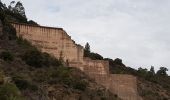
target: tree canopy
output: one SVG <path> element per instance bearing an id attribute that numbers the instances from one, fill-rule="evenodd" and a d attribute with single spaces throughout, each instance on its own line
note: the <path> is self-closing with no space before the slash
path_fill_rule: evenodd
<path id="1" fill-rule="evenodd" d="M 94 60 L 103 60 L 103 58 L 100 54 L 92 52 L 91 52 L 89 43 L 87 42 L 84 48 L 84 57 L 88 57 Z"/>
<path id="2" fill-rule="evenodd" d="M 11 1 L 10 5 L 8 7 L 9 10 L 15 13 L 18 13 L 24 17 L 26 17 L 25 13 L 25 9 L 23 5 L 20 1 L 16 2 L 15 1 Z"/>
<path id="3" fill-rule="evenodd" d="M 161 68 L 157 71 L 157 75 L 163 76 L 167 76 L 168 74 L 167 73 L 168 69 L 165 67 L 159 67 Z"/>

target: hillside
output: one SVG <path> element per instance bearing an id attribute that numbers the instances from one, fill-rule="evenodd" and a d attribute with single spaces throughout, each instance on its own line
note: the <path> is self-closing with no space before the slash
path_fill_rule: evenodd
<path id="1" fill-rule="evenodd" d="M 97 85 L 94 81 L 91 80 L 80 71 L 79 70 L 65 67 L 61 64 L 61 62 L 54 58 L 49 56 L 48 54 L 42 53 L 35 48 L 30 45 L 27 41 L 20 39 L 16 38 L 15 35 L 4 31 L 3 33 L 6 38 L 6 39 L 0 41 L 1 53 L 1 59 L 0 64 L 1 71 L 5 74 L 1 74 L 5 77 L 4 81 L 5 81 L 4 85 L 2 85 L 2 90 L 3 92 L 5 87 L 5 91 L 7 91 L 6 95 L 10 95 L 12 94 L 8 94 L 8 88 L 10 88 L 11 83 L 16 89 L 15 85 L 17 86 L 16 93 L 19 88 L 19 90 L 21 93 L 22 98 L 24 98 L 30 100 L 51 100 L 52 98 L 65 100 L 79 99 L 83 100 L 94 99 L 98 100 L 103 99 L 111 100 L 115 98 L 116 100 L 115 96 L 106 90 L 101 86 Z M 5 78 L 9 78 L 10 82 L 6 82 Z M 15 99 L 16 98 L 20 98 L 15 94 L 13 94 Z M 12 40 L 9 40 L 9 35 L 13 38 Z M 2 96 L 4 95 L 2 91 L 1 93 L 2 98 L 6 98 Z M 37 58 L 41 60 L 34 59 Z M 9 29 L 9 26 L 5 26 L 8 27 Z"/>
<path id="2" fill-rule="evenodd" d="M 143 69 L 141 70 L 140 68 L 137 70 L 131 68 L 126 66 L 123 64 L 121 59 L 116 59 L 114 60 L 108 59 L 105 60 L 109 60 L 110 64 L 110 73 L 117 74 L 130 74 L 135 76 L 138 77 L 138 82 L 137 82 L 138 87 L 138 91 L 141 96 L 142 96 L 144 100 L 169 100 L 170 98 L 170 77 L 165 75 L 151 74 L 151 72 L 146 70 L 147 69 Z"/>
<path id="3" fill-rule="evenodd" d="M 27 41 L 20 38 L 17 39 L 15 29 L 8 23 L 12 21 L 25 23 L 29 23 L 26 18 L 16 13 L 11 12 L 1 4 L 1 20 L 3 24 L 3 32 L 0 33 L 0 71 L 1 72 L 0 77 L 0 100 L 55 100 L 111 100 L 119 100 L 117 95 L 111 93 L 102 86 L 96 83 L 79 70 L 73 68 L 69 68 L 63 64 L 61 58 L 60 60 L 53 57 L 46 53 L 43 53 L 33 46 Z"/>
<path id="4" fill-rule="evenodd" d="M 5 40 L 1 40 L 0 44 L 1 50 L 1 54 L 4 58 L 0 60 L 0 68 L 2 73 L 1 78 L 2 80 L 2 74 L 4 78 L 2 81 L 0 91 L 0 98 L 2 99 L 7 97 L 3 97 L 4 93 L 7 95 L 12 95 L 15 97 L 13 98 L 18 98 L 16 94 L 10 93 L 10 88 L 14 88 L 9 85 L 12 84 L 15 88 L 15 84 L 18 89 L 12 91 L 16 92 L 19 88 L 19 90 L 23 99 L 32 100 L 52 100 L 52 98 L 65 100 L 72 100 L 76 99 L 87 100 L 94 99 L 99 100 L 103 98 L 108 99 L 106 100 L 111 100 L 115 97 L 113 95 L 107 91 L 103 87 L 98 85 L 87 77 L 80 71 L 79 70 L 65 67 L 58 61 L 56 59 L 52 58 L 47 54 L 43 54 L 38 51 L 34 51 L 30 46 L 26 46 L 26 44 L 20 44 L 19 46 L 16 40 L 11 40 L 9 41 Z M 42 60 L 44 60 L 43 64 L 40 68 L 40 62 L 34 61 L 32 57 L 36 55 L 36 56 L 37 57 L 44 56 Z M 21 56 L 26 54 L 30 55 L 28 56 L 27 56 L 29 60 L 33 60 L 30 62 L 34 62 L 34 65 L 28 65 L 26 61 L 21 58 Z M 44 67 L 44 64 L 49 64 L 45 66 Z M 28 48 L 30 47 L 30 51 Z M 4 92 L 2 91 L 6 91 L 6 93 Z M 7 100 L 9 99 L 5 99 L 3 100 Z M 29 52 L 31 55 L 28 54 Z"/>
<path id="5" fill-rule="evenodd" d="M 46 53 L 40 51 L 29 42 L 23 39 L 16 36 L 16 31 L 10 22 L 25 23 L 25 24 L 38 25 L 35 21 L 28 21 L 25 15 L 26 14 L 14 12 L 10 10 L 1 3 L 0 4 L 0 19 L 2 22 L 3 30 L 0 34 L 0 100 L 45 100 L 120 100 L 117 94 L 113 94 L 107 90 L 107 89 L 100 85 L 95 82 L 81 71 L 75 68 L 71 68 L 67 66 L 63 61 L 63 59 L 58 59 Z M 88 51 L 85 47 L 85 57 L 88 57 L 94 60 L 104 60 L 109 61 L 109 68 L 111 74 L 129 74 L 138 77 L 138 92 L 143 98 L 143 100 L 170 100 L 170 77 L 165 74 L 159 74 L 155 73 L 150 75 L 150 71 L 143 69 L 136 70 L 126 66 L 127 65 L 123 64 L 121 59 L 117 59 L 113 60 L 108 58 L 103 58 L 100 54 Z"/>

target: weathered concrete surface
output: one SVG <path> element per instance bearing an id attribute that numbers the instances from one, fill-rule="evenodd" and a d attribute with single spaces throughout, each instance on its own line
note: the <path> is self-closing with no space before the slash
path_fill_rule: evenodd
<path id="1" fill-rule="evenodd" d="M 110 86 L 109 86 L 111 91 L 114 93 L 115 93 L 121 98 L 124 100 L 142 100 L 142 99 L 139 95 L 137 91 L 137 81 L 136 77 L 132 76 L 132 75 L 116 74 L 112 74 L 110 78 L 112 79 L 110 79 L 111 83 L 110 81 Z"/>
<path id="2" fill-rule="evenodd" d="M 75 43 L 67 33 L 61 28 L 57 28 L 41 26 L 37 26 L 24 24 L 12 23 L 12 25 L 16 28 L 17 36 L 20 36 L 29 41 L 43 52 L 46 52 L 59 59 L 61 56 L 65 62 L 68 62 L 69 66 L 78 68 L 85 72 L 90 78 L 94 79 L 97 83 L 102 85 L 104 86 L 112 92 L 116 94 L 121 98 L 124 100 L 140 100 L 140 98 L 137 92 L 137 90 L 136 77 L 129 75 L 113 75 L 109 73 L 109 65 L 108 61 L 100 60 L 92 60 L 89 58 L 84 58 L 84 48 L 81 46 Z"/>
<path id="3" fill-rule="evenodd" d="M 45 27 L 37 26 L 22 24 L 13 24 L 13 25 L 16 29 L 18 37 L 19 36 L 21 36 L 26 39 L 30 41 L 34 45 L 44 52 L 47 52 L 52 55 L 58 58 L 62 57 L 64 61 L 68 60 L 69 63 L 75 62 L 74 63 L 80 62 L 81 64 L 83 61 L 83 47 L 79 45 L 75 44 L 75 43 L 67 33 L 61 28 L 57 28 Z"/>
<path id="4" fill-rule="evenodd" d="M 83 62 L 84 66 L 84 72 L 89 76 L 94 79 L 97 83 L 99 83 L 103 85 L 108 89 L 109 87 L 109 66 L 108 68 L 109 64 L 108 61 L 100 60 L 92 60 L 88 58 L 84 58 L 84 64 Z"/>

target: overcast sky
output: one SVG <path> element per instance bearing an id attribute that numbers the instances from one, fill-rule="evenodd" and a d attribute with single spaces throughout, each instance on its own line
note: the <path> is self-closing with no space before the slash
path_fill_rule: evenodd
<path id="1" fill-rule="evenodd" d="M 117 58 L 121 58 L 126 65 L 134 68 L 143 67 L 150 68 L 151 65 L 157 69 L 161 66 L 166 67 L 170 69 L 170 33 L 170 0 L 21 0 L 26 10 L 26 14 L 28 18 L 33 20 L 37 22 L 41 25 L 57 27 L 61 27 L 78 43 L 84 46 L 86 42 L 90 42 L 91 50 L 98 53 L 102 55 L 113 59 Z M 8 5 L 11 0 L 1 0 Z"/>

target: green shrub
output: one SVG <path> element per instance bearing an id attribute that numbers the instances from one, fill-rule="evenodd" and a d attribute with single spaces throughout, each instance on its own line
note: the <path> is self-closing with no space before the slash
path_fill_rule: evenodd
<path id="1" fill-rule="evenodd" d="M 103 58 L 100 54 L 91 52 L 87 53 L 89 52 L 84 52 L 84 57 L 88 57 L 92 59 L 93 60 L 103 60 Z"/>
<path id="2" fill-rule="evenodd" d="M 72 77 L 72 73 L 70 69 L 66 67 L 61 67 L 57 68 L 57 74 L 60 79 L 60 81 L 69 86 L 70 87 L 75 88 L 73 89 L 77 89 L 83 91 L 85 90 L 88 84 L 87 82 L 77 77 L 73 76 Z"/>
<path id="3" fill-rule="evenodd" d="M 3 28 L 3 32 L 5 33 L 4 36 L 8 37 L 9 40 L 13 40 L 16 39 L 16 31 L 14 27 L 8 23 L 6 24 L 5 24 Z"/>
<path id="4" fill-rule="evenodd" d="M 73 88 L 83 91 L 85 90 L 87 86 L 87 82 L 80 80 L 75 80 L 73 86 Z"/>
<path id="5" fill-rule="evenodd" d="M 35 22 L 36 21 L 30 20 L 29 19 L 28 24 L 35 25 L 39 25 Z"/>
<path id="6" fill-rule="evenodd" d="M 14 84 L 8 83 L 9 84 L 5 84 L 1 86 L 0 87 L 0 100 L 25 100 L 21 97 L 20 92 L 16 86 Z"/>
<path id="7" fill-rule="evenodd" d="M 88 85 L 86 81 L 83 80 L 78 77 L 73 76 L 71 70 L 67 67 L 59 66 L 61 67 L 55 68 L 57 69 L 50 72 L 51 73 L 50 77 L 53 78 L 48 81 L 50 84 L 56 84 L 58 82 L 62 83 L 72 88 L 77 89 L 83 91 L 86 89 L 87 85 Z"/>
<path id="8" fill-rule="evenodd" d="M 21 77 L 17 76 L 13 77 L 13 80 L 16 85 L 20 90 L 24 90 L 27 89 L 35 91 L 39 89 L 38 88 L 37 86 L 33 84 Z"/>
<path id="9" fill-rule="evenodd" d="M 62 82 L 66 85 L 70 87 L 72 87 L 73 83 L 73 78 L 69 77 L 64 77 L 66 78 L 62 79 Z"/>
<path id="10" fill-rule="evenodd" d="M 51 66 L 58 66 L 62 65 L 62 63 L 54 57 L 51 56 L 47 53 L 43 53 L 41 54 L 43 58 L 42 61 L 43 65 L 48 66 L 46 67 Z"/>
<path id="11" fill-rule="evenodd" d="M 14 57 L 11 53 L 7 51 L 4 51 L 0 53 L 0 58 L 6 61 L 13 61 Z"/>
<path id="12" fill-rule="evenodd" d="M 62 78 L 66 78 L 70 76 L 70 71 L 67 67 L 59 66 L 61 67 L 57 68 L 58 77 Z"/>
<path id="13" fill-rule="evenodd" d="M 51 56 L 47 53 L 43 53 L 41 52 L 34 46 L 29 42 L 21 37 L 17 38 L 17 43 L 24 48 L 26 48 L 25 52 L 26 51 L 22 56 L 22 60 L 24 60 L 28 65 L 33 66 L 37 68 L 43 67 L 43 66 L 47 67 L 52 66 L 58 66 L 62 65 L 62 63 L 54 57 Z"/>
<path id="14" fill-rule="evenodd" d="M 71 86 L 72 81 L 71 74 L 69 68 L 61 66 L 54 69 L 50 70 L 49 71 L 48 73 L 50 73 L 50 75 L 49 77 L 51 78 L 48 80 L 49 85 L 50 84 L 63 83 L 69 86 Z"/>
<path id="15" fill-rule="evenodd" d="M 122 65 L 123 63 L 122 64 L 122 59 L 118 58 L 117 57 L 114 61 L 114 63 L 119 64 L 117 65 Z"/>
<path id="16" fill-rule="evenodd" d="M 94 60 L 103 60 L 103 58 L 100 54 L 91 52 L 92 53 L 89 53 L 88 57 L 89 57 Z"/>
<path id="17" fill-rule="evenodd" d="M 51 71 L 50 73 L 51 73 L 50 77 L 55 78 L 59 78 L 57 79 L 62 80 L 71 76 L 69 75 L 71 74 L 69 69 L 67 67 L 61 66 L 57 68 L 56 69 Z"/>
<path id="18" fill-rule="evenodd" d="M 57 66 L 61 65 L 61 62 L 56 59 L 57 58 L 52 57 L 48 54 L 46 53 L 42 53 L 36 49 L 31 49 L 33 50 L 29 50 L 23 54 L 22 58 L 28 65 L 33 66 L 37 68 L 44 67 L 42 66 L 46 67 L 53 66 Z"/>
<path id="19" fill-rule="evenodd" d="M 29 50 L 31 51 L 27 51 L 22 57 L 22 58 L 28 65 L 36 67 L 42 67 L 43 65 L 42 61 L 43 57 L 42 58 L 41 52 L 40 52 L 37 50 Z"/>
<path id="20" fill-rule="evenodd" d="M 50 80 L 50 76 L 51 72 L 47 69 L 46 70 L 44 69 L 37 69 L 34 73 L 33 77 L 33 81 L 35 81 L 39 83 L 40 83 Z"/>
<path id="21" fill-rule="evenodd" d="M 19 79 L 15 78 L 13 79 L 17 87 L 21 90 L 27 89 L 29 86 L 29 84 L 27 80 Z"/>
<path id="22" fill-rule="evenodd" d="M 20 46 L 27 47 L 28 48 L 29 46 L 29 48 L 34 46 L 31 45 L 31 43 L 24 39 L 20 36 L 21 37 L 17 37 L 17 42 Z"/>

